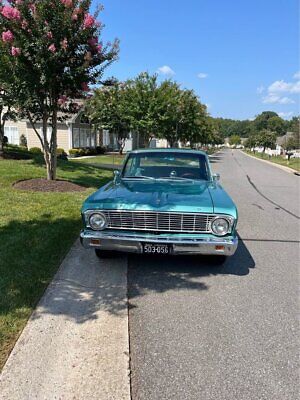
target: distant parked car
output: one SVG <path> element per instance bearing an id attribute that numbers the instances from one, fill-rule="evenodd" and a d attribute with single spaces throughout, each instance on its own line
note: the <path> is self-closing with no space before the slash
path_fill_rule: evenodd
<path id="1" fill-rule="evenodd" d="M 139 253 L 172 254 L 198 254 L 215 255 L 220 263 L 224 262 L 226 256 L 234 255 L 238 242 L 236 230 L 238 216 L 236 206 L 218 182 L 219 174 L 212 174 L 207 154 L 203 151 L 175 149 L 135 150 L 127 155 L 122 170 L 115 172 L 115 178 L 86 199 L 82 208 L 82 214 L 84 227 L 80 235 L 83 246 L 87 248 L 94 248 L 99 257 L 104 256 L 109 251 L 119 251 Z"/>

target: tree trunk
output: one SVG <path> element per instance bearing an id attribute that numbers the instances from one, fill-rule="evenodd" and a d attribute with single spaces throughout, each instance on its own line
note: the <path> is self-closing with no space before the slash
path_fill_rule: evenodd
<path id="1" fill-rule="evenodd" d="M 51 174 L 52 178 L 50 179 L 54 180 L 56 179 L 57 161 L 57 110 L 54 110 L 52 116 L 52 126 L 51 145 Z"/>
<path id="2" fill-rule="evenodd" d="M 0 159 L 4 157 L 4 136 L 3 138 L 2 134 L 0 134 Z"/>
<path id="3" fill-rule="evenodd" d="M 4 154 L 4 118 L 2 119 L 3 106 L 0 106 L 0 158 L 3 158 Z"/>

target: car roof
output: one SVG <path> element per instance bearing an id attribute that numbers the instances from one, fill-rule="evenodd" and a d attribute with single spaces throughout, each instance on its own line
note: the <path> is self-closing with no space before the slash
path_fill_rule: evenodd
<path id="1" fill-rule="evenodd" d="M 141 149 L 133 150 L 127 153 L 134 154 L 150 153 L 148 152 L 155 153 L 164 153 L 168 152 L 173 153 L 181 153 L 200 154 L 207 156 L 207 154 L 205 151 L 201 150 L 186 149 L 172 148 L 144 148 L 146 149 Z"/>

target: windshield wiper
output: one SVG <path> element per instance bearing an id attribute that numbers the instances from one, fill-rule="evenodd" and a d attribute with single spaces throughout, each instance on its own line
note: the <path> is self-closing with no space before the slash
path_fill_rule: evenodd
<path id="1" fill-rule="evenodd" d="M 196 180 L 192 178 L 178 177 L 161 177 L 156 179 L 161 180 L 173 180 L 188 181 L 192 182 Z"/>
<path id="2" fill-rule="evenodd" d="M 153 177 L 140 175 L 138 176 L 134 176 L 122 177 L 122 179 L 142 179 L 155 180 L 155 178 Z"/>

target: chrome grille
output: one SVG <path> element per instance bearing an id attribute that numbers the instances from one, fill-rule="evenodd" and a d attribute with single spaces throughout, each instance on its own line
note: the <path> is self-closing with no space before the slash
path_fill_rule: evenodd
<path id="1" fill-rule="evenodd" d="M 141 211 L 109 210 L 100 210 L 106 216 L 108 224 L 106 228 L 115 229 L 150 231 L 169 232 L 204 233 L 211 232 L 210 223 L 214 219 L 215 215 L 187 213 L 173 213 L 163 212 Z"/>

